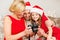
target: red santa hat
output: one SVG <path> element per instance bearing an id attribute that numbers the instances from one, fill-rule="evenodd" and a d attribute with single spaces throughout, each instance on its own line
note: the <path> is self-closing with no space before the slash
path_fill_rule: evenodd
<path id="1" fill-rule="evenodd" d="M 43 13 L 43 9 L 40 7 L 36 5 L 34 6 L 32 7 L 34 8 L 31 8 L 30 12 L 35 12 L 40 14 L 41 16 Z"/>
<path id="2" fill-rule="evenodd" d="M 25 2 L 26 8 L 24 9 L 30 10 L 32 8 L 30 2 L 28 0 L 24 0 Z"/>

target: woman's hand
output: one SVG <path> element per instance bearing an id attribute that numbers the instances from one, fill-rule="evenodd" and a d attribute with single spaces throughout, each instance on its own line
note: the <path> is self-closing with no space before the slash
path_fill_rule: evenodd
<path id="1" fill-rule="evenodd" d="M 42 28 L 38 28 L 38 32 L 36 33 L 40 36 L 43 36 L 45 33 L 43 29 Z"/>
<path id="2" fill-rule="evenodd" d="M 56 38 L 54 37 L 50 38 L 47 38 L 47 40 L 56 40 Z"/>
<path id="3" fill-rule="evenodd" d="M 34 34 L 32 30 L 33 29 L 29 29 L 29 34 L 31 38 Z"/>
<path id="4" fill-rule="evenodd" d="M 27 27 L 25 31 L 26 35 L 24 36 L 28 37 L 30 36 L 28 35 L 33 36 L 34 33 L 33 32 L 31 28 L 32 27 Z"/>

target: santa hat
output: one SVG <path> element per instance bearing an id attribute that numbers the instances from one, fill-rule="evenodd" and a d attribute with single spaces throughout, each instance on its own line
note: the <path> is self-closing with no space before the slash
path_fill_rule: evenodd
<path id="1" fill-rule="evenodd" d="M 30 10 L 32 8 L 30 2 L 28 0 L 24 0 L 25 2 L 26 8 L 24 9 Z"/>
<path id="2" fill-rule="evenodd" d="M 30 12 L 35 12 L 40 14 L 41 16 L 43 13 L 43 9 L 40 7 L 36 5 L 34 6 L 32 7 L 34 8 L 31 8 Z"/>

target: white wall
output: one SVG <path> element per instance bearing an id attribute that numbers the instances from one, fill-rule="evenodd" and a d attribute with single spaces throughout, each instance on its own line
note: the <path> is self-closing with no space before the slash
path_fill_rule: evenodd
<path id="1" fill-rule="evenodd" d="M 33 6 L 34 5 L 36 4 L 42 7 L 42 9 L 43 7 L 46 14 L 48 13 L 48 15 L 53 16 L 55 16 L 60 17 L 59 13 L 60 15 L 60 7 L 59 9 L 60 5 L 60 0 L 29 0 Z M 0 16 L 5 16 L 6 14 L 10 14 L 9 9 L 8 11 L 9 7 L 13 1 L 14 0 L 0 0 Z"/>
<path id="2" fill-rule="evenodd" d="M 10 6 L 13 1 L 14 0 L 0 0 L 0 18 L 2 15 L 2 17 L 8 14 L 10 14 L 9 9 Z"/>
<path id="3" fill-rule="evenodd" d="M 49 16 L 55 16 L 53 17 L 57 16 L 55 17 L 60 17 L 60 0 L 29 0 L 32 4 L 32 5 L 36 4 L 42 7 L 43 9 L 44 7 L 44 11 L 47 13 L 48 13 Z"/>

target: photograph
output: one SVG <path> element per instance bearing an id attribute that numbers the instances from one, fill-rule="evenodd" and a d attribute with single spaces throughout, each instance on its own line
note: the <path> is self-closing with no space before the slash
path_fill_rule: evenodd
<path id="1" fill-rule="evenodd" d="M 60 40 L 60 0 L 0 0 L 0 40 Z"/>

